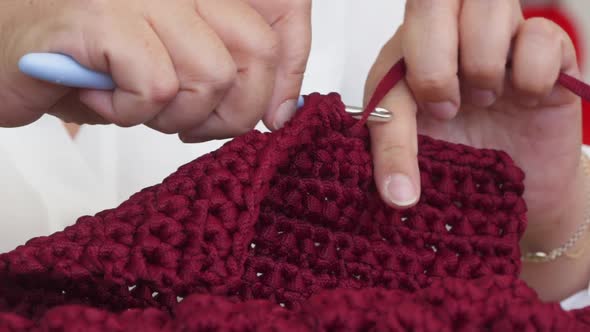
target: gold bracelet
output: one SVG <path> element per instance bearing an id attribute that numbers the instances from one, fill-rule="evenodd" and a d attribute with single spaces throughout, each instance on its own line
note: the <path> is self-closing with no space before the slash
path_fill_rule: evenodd
<path id="1" fill-rule="evenodd" d="M 579 258 L 584 252 L 588 243 L 585 243 L 584 245 L 573 252 L 569 252 L 577 243 L 588 230 L 590 226 L 590 186 L 586 185 L 587 196 L 589 197 L 586 209 L 586 217 L 583 223 L 579 225 L 579 226 L 570 238 L 561 246 L 548 252 L 541 252 L 543 251 L 525 253 L 521 257 L 522 262 L 542 263 L 551 262 L 564 255 L 565 255 L 571 258 Z M 582 150 L 581 163 L 587 179 L 590 175 L 590 168 L 588 164 L 589 162 L 588 158 Z"/>

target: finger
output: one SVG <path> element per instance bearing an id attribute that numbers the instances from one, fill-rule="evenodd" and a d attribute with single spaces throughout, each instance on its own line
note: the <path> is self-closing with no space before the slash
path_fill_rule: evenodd
<path id="1" fill-rule="evenodd" d="M 574 95 L 563 92 L 552 94 L 560 71 L 573 73 L 577 76 L 578 70 L 574 46 L 563 30 L 554 23 L 544 19 L 535 18 L 527 21 L 521 25 L 515 44 L 512 74 L 512 84 L 518 96 L 517 100 L 525 107 L 535 107 L 544 99 L 552 95 L 554 99 L 559 96 L 572 99 Z"/>
<path id="2" fill-rule="evenodd" d="M 371 144 L 374 166 L 374 175 L 377 186 L 384 201 L 394 207 L 405 208 L 414 205 L 418 200 L 420 193 L 420 178 L 417 159 L 417 134 L 416 115 L 417 107 L 411 92 L 405 82 L 401 82 L 381 101 L 380 106 L 393 112 L 393 120 L 385 123 L 370 123 L 369 127 L 371 135 Z M 401 57 L 401 52 L 397 35 L 384 47 L 370 72 L 365 91 L 366 100 L 371 96 L 379 81 L 391 67 L 395 61 Z"/>
<path id="3" fill-rule="evenodd" d="M 119 14 L 113 11 L 98 21 L 104 24 L 93 26 L 86 43 L 88 49 L 85 53 L 76 50 L 79 56 L 74 58 L 80 59 L 83 64 L 100 71 L 110 72 L 117 86 L 115 92 L 90 90 L 81 92 L 80 100 L 106 120 L 122 126 L 130 126 L 144 123 L 152 119 L 176 95 L 178 88 L 178 82 L 173 65 L 166 49 L 162 44 L 148 22 L 139 16 L 135 19 L 121 13 Z"/>
<path id="4" fill-rule="evenodd" d="M 281 128 L 295 113 L 297 101 L 300 91 L 311 47 L 311 0 L 282 0 L 278 1 L 250 0 L 249 3 L 259 12 L 278 34 L 280 42 L 279 59 L 275 83 L 269 109 L 265 114 L 264 121 L 267 127 L 271 129 Z"/>
<path id="5" fill-rule="evenodd" d="M 47 112 L 61 119 L 66 123 L 87 124 L 106 124 L 108 122 L 90 108 L 80 102 L 79 91 L 73 90 L 60 99 L 60 100 L 51 106 Z"/>
<path id="6" fill-rule="evenodd" d="M 237 0 L 221 0 L 217 1 L 197 0 L 197 9 L 201 16 L 217 33 L 232 55 L 238 69 L 236 80 L 216 109 L 216 115 L 210 115 L 211 123 L 206 123 L 202 126 L 185 132 L 183 136 L 189 142 L 191 137 L 197 140 L 223 138 L 237 136 L 249 131 L 259 122 L 268 107 L 274 84 L 278 59 L 279 44 L 277 35 L 258 13 L 247 4 Z"/>
<path id="7" fill-rule="evenodd" d="M 148 124 L 152 128 L 168 133 L 176 133 L 199 126 L 207 120 L 210 114 L 221 101 L 227 90 L 231 88 L 237 75 L 237 69 L 232 57 L 222 41 L 203 19 L 198 16 L 194 6 L 187 2 L 180 2 L 175 7 L 165 4 L 165 8 L 154 7 L 155 12 L 166 10 L 167 15 L 159 15 L 153 25 L 155 31 L 168 51 L 172 60 L 179 83 L 179 90 L 173 101 Z M 159 1 L 155 5 L 162 5 Z"/>
<path id="8" fill-rule="evenodd" d="M 517 1 L 511 0 L 498 0 L 494 1 L 477 0 L 473 1 L 465 1 L 461 10 L 460 27 L 460 53 L 461 75 L 469 85 L 465 88 L 467 100 L 475 106 L 488 107 L 492 105 L 503 90 L 507 59 L 512 39 L 522 18 L 521 12 Z"/>
<path id="9" fill-rule="evenodd" d="M 213 140 L 223 139 L 238 136 L 249 132 L 252 128 L 249 126 L 245 126 L 241 128 L 235 127 L 228 128 L 228 122 L 232 120 L 222 118 L 218 112 L 209 113 L 209 116 L 203 124 L 195 129 L 190 129 L 179 133 L 179 139 L 186 143 L 198 143 Z"/>
<path id="10" fill-rule="evenodd" d="M 458 75 L 458 16 L 460 5 L 460 0 L 437 1 L 433 0 L 408 0 L 406 4 L 406 12 L 403 27 L 403 38 L 402 43 L 403 53 L 407 66 L 407 82 L 421 108 L 435 116 L 442 119 L 453 118 L 457 112 L 460 102 L 460 93 Z"/>

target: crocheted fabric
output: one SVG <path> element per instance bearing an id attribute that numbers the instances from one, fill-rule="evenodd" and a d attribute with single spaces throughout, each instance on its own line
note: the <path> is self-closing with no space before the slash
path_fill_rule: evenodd
<path id="1" fill-rule="evenodd" d="M 273 133 L 251 132 L 186 165 L 157 185 L 143 190 L 116 208 L 80 218 L 73 226 L 47 237 L 37 238 L 0 257 L 0 331 L 444 331 L 517 331 L 590 330 L 590 311 L 564 312 L 558 304 L 544 304 L 518 277 L 520 265 L 519 240 L 524 231 L 526 207 L 522 198 L 524 174 L 504 152 L 476 149 L 420 136 L 419 144 L 422 196 L 418 205 L 404 212 L 387 207 L 381 200 L 374 185 L 367 129 L 346 114 L 339 96 L 312 94 L 306 98 L 305 106 L 285 128 Z"/>

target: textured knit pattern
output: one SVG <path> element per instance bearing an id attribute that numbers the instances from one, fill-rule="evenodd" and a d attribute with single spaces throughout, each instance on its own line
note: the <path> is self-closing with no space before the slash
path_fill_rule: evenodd
<path id="1" fill-rule="evenodd" d="M 0 255 L 0 331 L 471 331 L 590 330 L 590 311 L 563 312 L 557 304 L 543 304 L 534 292 L 517 278 L 520 267 L 518 242 L 524 231 L 526 207 L 522 198 L 524 174 L 503 151 L 481 150 L 420 137 L 419 154 L 423 195 L 417 207 L 401 212 L 388 207 L 381 201 L 373 181 L 368 132 L 345 113 L 338 94 L 307 96 L 305 106 L 283 130 L 269 134 L 253 132 L 229 142 L 223 148 L 187 164 L 159 184 L 139 192 L 115 209 L 80 218 L 76 224 L 48 237 L 36 238 L 11 252 Z"/>

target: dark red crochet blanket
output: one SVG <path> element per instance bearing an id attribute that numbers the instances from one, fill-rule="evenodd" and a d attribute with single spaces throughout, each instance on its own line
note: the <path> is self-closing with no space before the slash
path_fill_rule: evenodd
<path id="1" fill-rule="evenodd" d="M 378 196 L 373 180 L 367 130 L 346 114 L 338 94 L 307 96 L 306 105 L 284 129 L 271 134 L 252 132 L 184 166 L 161 183 L 137 193 L 119 207 L 82 218 L 62 232 L 32 240 L 13 251 L 0 256 L 0 331 L 463 331 L 479 330 L 502 331 L 590 330 L 590 311 L 565 312 L 556 304 L 543 304 L 533 291 L 517 278 L 520 266 L 518 241 L 524 231 L 526 207 L 522 198 L 524 174 L 503 151 L 481 150 L 421 137 L 419 158 L 423 191 L 419 205 L 403 213 L 387 207 Z"/>
<path id="2" fill-rule="evenodd" d="M 404 212 L 387 207 L 381 200 L 373 183 L 368 131 L 360 122 L 346 114 L 339 96 L 312 94 L 306 98 L 305 106 L 285 128 L 273 133 L 251 132 L 186 165 L 157 185 L 143 190 L 116 208 L 80 218 L 74 225 L 50 236 L 33 239 L 11 252 L 0 255 L 0 331 L 434 331 L 590 331 L 590 309 L 566 312 L 556 303 L 542 303 L 533 290 L 518 279 L 520 265 L 519 240 L 526 227 L 526 207 L 522 198 L 524 174 L 503 151 L 481 150 L 420 137 L 418 150 L 423 194 L 418 205 Z M 401 60 L 385 77 L 366 109 L 372 109 L 406 71 Z M 590 96 L 590 87 L 564 74 L 558 82 L 581 96 Z"/>

